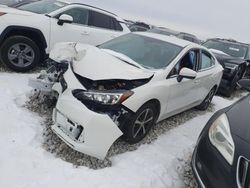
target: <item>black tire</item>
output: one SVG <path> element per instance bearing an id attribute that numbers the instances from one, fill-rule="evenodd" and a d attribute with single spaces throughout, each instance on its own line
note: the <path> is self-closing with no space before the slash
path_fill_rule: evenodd
<path id="1" fill-rule="evenodd" d="M 237 86 L 237 82 L 242 78 L 242 74 L 243 74 L 241 69 L 239 69 L 231 82 L 231 85 L 227 92 L 226 91 L 224 95 L 227 97 L 231 97 L 232 93 L 236 90 Z"/>
<path id="2" fill-rule="evenodd" d="M 5 40 L 0 49 L 1 55 L 1 60 L 11 69 L 17 72 L 26 72 L 32 69 L 38 65 L 41 59 L 41 53 L 39 48 L 36 43 L 29 38 L 28 37 L 20 36 L 11 36 Z"/>
<path id="3" fill-rule="evenodd" d="M 140 141 L 145 137 L 154 125 L 157 119 L 158 114 L 157 109 L 153 103 L 146 103 L 139 109 L 138 110 L 133 117 L 128 123 L 125 128 L 124 135 L 124 140 L 129 143 L 132 144 L 138 143 Z M 143 123 L 143 121 L 148 121 L 147 123 Z M 140 122 L 141 124 L 138 123 Z M 147 112 L 147 116 L 146 114 Z"/>
<path id="4" fill-rule="evenodd" d="M 209 106 L 212 100 L 214 95 L 215 95 L 216 90 L 215 86 L 214 88 L 212 88 L 206 97 L 200 105 L 196 107 L 198 109 L 203 111 L 207 110 L 207 109 Z"/>

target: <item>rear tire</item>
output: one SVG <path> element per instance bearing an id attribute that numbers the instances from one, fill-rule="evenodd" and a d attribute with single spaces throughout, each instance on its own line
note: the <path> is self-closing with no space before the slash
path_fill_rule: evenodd
<path id="1" fill-rule="evenodd" d="M 125 141 L 131 144 L 133 144 L 137 143 L 143 139 L 148 133 L 154 125 L 157 119 L 158 113 L 156 108 L 154 104 L 152 103 L 148 103 L 144 105 L 135 113 L 135 114 L 133 118 L 129 121 L 127 125 L 125 125 L 124 137 Z"/>
<path id="2" fill-rule="evenodd" d="M 214 88 L 212 88 L 202 103 L 198 106 L 196 108 L 203 111 L 207 110 L 207 109 L 211 103 L 212 100 L 214 95 L 215 95 L 216 90 L 215 86 Z"/>
<path id="3" fill-rule="evenodd" d="M 11 69 L 17 72 L 26 72 L 32 69 L 38 65 L 41 59 L 41 53 L 39 48 L 36 43 L 29 38 L 22 36 L 12 36 L 8 38 L 4 41 L 4 42 L 0 49 L 1 55 L 1 60 Z"/>

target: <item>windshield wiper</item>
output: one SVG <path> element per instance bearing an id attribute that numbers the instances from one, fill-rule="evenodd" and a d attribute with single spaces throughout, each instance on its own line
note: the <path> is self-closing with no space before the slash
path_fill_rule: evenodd
<path id="1" fill-rule="evenodd" d="M 135 67 L 140 68 L 140 67 L 125 60 L 121 58 L 114 56 L 117 58 L 120 60 L 121 60 L 126 63 Z"/>

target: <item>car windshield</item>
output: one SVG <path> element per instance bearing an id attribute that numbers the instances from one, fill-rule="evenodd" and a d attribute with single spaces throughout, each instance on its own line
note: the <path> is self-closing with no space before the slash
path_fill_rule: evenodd
<path id="1" fill-rule="evenodd" d="M 179 46 L 163 41 L 153 38 L 137 34 L 127 34 L 107 42 L 99 46 L 99 48 L 104 49 L 108 49 L 124 55 L 136 62 L 140 65 L 145 68 L 152 69 L 160 69 L 165 67 L 169 65 L 174 58 L 180 53 L 183 48 Z"/>
<path id="2" fill-rule="evenodd" d="M 35 2 L 18 7 L 18 9 L 32 12 L 40 14 L 46 14 L 50 13 L 67 5 L 68 4 L 60 1 L 54 0 L 45 0 L 41 1 Z"/>
<path id="3" fill-rule="evenodd" d="M 244 46 L 239 44 L 227 42 L 217 41 L 211 40 L 206 41 L 203 45 L 209 49 L 213 49 L 221 51 L 233 57 L 240 58 L 242 59 L 245 58 L 247 51 L 247 47 Z"/>

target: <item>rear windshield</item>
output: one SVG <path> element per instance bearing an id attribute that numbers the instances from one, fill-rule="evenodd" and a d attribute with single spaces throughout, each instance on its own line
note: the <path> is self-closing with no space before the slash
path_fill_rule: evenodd
<path id="1" fill-rule="evenodd" d="M 54 0 L 43 0 L 41 1 L 35 2 L 18 7 L 18 9 L 32 12 L 40 14 L 47 14 L 59 9 L 67 5 L 68 4 L 60 1 Z"/>

